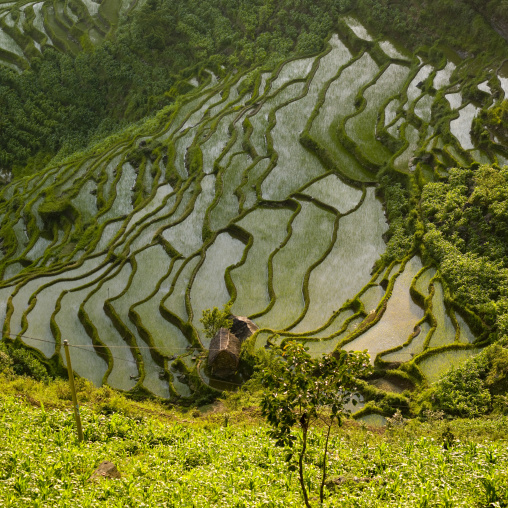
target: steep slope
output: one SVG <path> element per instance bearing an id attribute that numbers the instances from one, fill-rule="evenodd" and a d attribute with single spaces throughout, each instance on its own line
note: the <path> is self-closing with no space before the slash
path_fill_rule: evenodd
<path id="1" fill-rule="evenodd" d="M 208 69 L 186 82 L 189 91 L 152 118 L 123 130 L 92 147 L 2 187 L 0 199 L 1 258 L 0 313 L 6 343 L 29 345 L 40 358 L 61 369 L 63 338 L 71 343 L 75 371 L 84 377 L 125 390 L 147 391 L 162 397 L 190 397 L 206 385 L 222 389 L 226 385 L 208 376 L 203 360 L 208 344 L 201 333 L 199 319 L 204 308 L 231 303 L 233 312 L 250 316 L 261 328 L 250 344 L 252 350 L 290 338 L 304 341 L 314 355 L 339 349 L 369 349 L 372 361 L 395 387 L 435 380 L 451 366 L 480 351 L 493 329 L 479 310 L 458 303 L 444 274 L 421 243 L 413 199 L 423 185 L 447 179 L 451 168 L 482 163 L 503 165 L 508 154 L 503 144 L 481 138 L 472 126 L 483 113 L 498 107 L 507 90 L 502 68 L 483 67 L 473 79 L 463 75 L 482 63 L 481 59 L 462 58 L 454 52 L 411 51 L 385 39 L 376 39 L 356 17 L 342 16 L 324 51 L 304 58 L 291 58 L 275 66 L 255 66 L 239 72 L 222 69 L 220 77 Z"/>

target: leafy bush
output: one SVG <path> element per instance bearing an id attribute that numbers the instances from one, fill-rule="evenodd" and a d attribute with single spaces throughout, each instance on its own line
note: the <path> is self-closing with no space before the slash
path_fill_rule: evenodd
<path id="1" fill-rule="evenodd" d="M 482 373 L 480 367 L 475 363 L 471 362 L 457 369 L 453 370 L 445 376 L 442 380 L 438 382 L 433 395 L 435 405 L 450 415 L 454 416 L 470 418 L 479 416 L 485 414 L 491 410 L 491 396 L 489 390 L 485 388 L 484 383 L 480 377 Z"/>
<path id="2" fill-rule="evenodd" d="M 508 383 L 508 350 L 499 344 L 493 344 L 485 349 L 478 355 L 467 362 L 462 366 L 449 372 L 429 390 L 421 395 L 420 399 L 427 402 L 424 406 L 430 405 L 434 410 L 442 411 L 448 415 L 469 418 L 477 417 L 493 411 L 499 414 L 505 414 L 508 409 L 506 394 Z"/>
<path id="3" fill-rule="evenodd" d="M 26 375 L 32 377 L 37 380 L 48 380 L 49 378 L 46 367 L 42 363 L 34 354 L 27 350 L 19 348 L 21 349 L 13 349 L 10 351 L 10 355 L 13 361 L 13 365 L 12 367 L 14 372 L 19 375 Z"/>
<path id="4" fill-rule="evenodd" d="M 0 351 L 0 373 L 4 372 L 11 367 L 12 363 L 12 360 L 6 352 Z"/>
<path id="5" fill-rule="evenodd" d="M 485 383 L 493 395 L 506 395 L 508 392 L 508 349 L 498 344 L 496 344 L 486 349 L 484 353 L 489 366 L 486 377 Z"/>
<path id="6" fill-rule="evenodd" d="M 496 414 L 504 415 L 508 415 L 508 395 L 498 395 L 493 397 L 493 413 Z"/>

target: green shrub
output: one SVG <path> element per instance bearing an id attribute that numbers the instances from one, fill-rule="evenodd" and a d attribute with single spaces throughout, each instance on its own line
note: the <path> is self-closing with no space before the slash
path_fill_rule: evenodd
<path id="1" fill-rule="evenodd" d="M 475 312 L 489 325 L 495 326 L 500 334 L 505 334 L 508 329 L 508 303 L 505 296 L 508 290 L 508 251 L 506 239 L 508 234 L 508 170 L 499 169 L 496 165 L 490 167 L 485 165 L 467 169 L 455 168 L 450 170 L 448 182 L 430 183 L 425 186 L 422 193 L 421 208 L 425 229 L 423 240 L 426 250 L 437 263 L 457 302 Z"/>
<path id="2" fill-rule="evenodd" d="M 489 412 L 491 408 L 491 396 L 480 377 L 481 372 L 478 366 L 472 362 L 468 362 L 467 364 L 448 373 L 442 380 L 438 382 L 433 395 L 433 399 L 436 407 L 444 411 L 449 415 L 469 418 L 476 417 Z"/>
<path id="3" fill-rule="evenodd" d="M 485 384 L 493 395 L 505 395 L 508 391 L 508 350 L 500 345 L 496 344 L 487 349 L 484 353 L 489 363 L 489 369 L 486 377 Z"/>
<path id="4" fill-rule="evenodd" d="M 420 409 L 420 414 L 430 410 L 441 411 L 450 416 L 456 416 L 470 418 L 486 414 L 492 411 L 497 414 L 508 414 L 508 399 L 506 395 L 508 383 L 508 349 L 497 343 L 487 347 L 478 355 L 470 360 L 460 367 L 449 372 L 439 381 L 418 398 L 424 403 Z"/>
<path id="5" fill-rule="evenodd" d="M 37 380 L 45 380 L 49 379 L 48 372 L 46 368 L 40 360 L 30 351 L 23 349 L 14 349 L 9 353 L 13 361 L 13 371 L 19 375 L 27 375 Z"/>
<path id="6" fill-rule="evenodd" d="M 508 415 L 508 395 L 498 395 L 493 397 L 493 413 L 500 415 Z"/>
<path id="7" fill-rule="evenodd" d="M 320 463 L 322 474 L 320 489 L 320 504 L 324 502 L 324 490 L 330 433 L 334 422 L 341 426 L 344 418 L 351 413 L 347 406 L 350 402 L 356 406 L 358 396 L 355 376 L 366 375 L 371 371 L 367 353 L 341 351 L 334 355 L 325 355 L 321 358 L 313 359 L 302 344 L 290 340 L 284 347 L 276 350 L 276 356 L 270 370 L 264 369 L 261 375 L 262 383 L 265 389 L 261 403 L 261 413 L 272 427 L 269 433 L 276 445 L 285 448 L 289 471 L 298 471 L 303 496 L 307 508 L 311 508 L 309 497 L 309 488 L 305 480 L 306 476 L 304 466 L 310 429 L 318 424 L 324 427 L 327 432 Z"/>
<path id="8" fill-rule="evenodd" d="M 12 360 L 6 352 L 0 351 L 0 373 L 4 372 L 11 367 L 12 363 Z"/>

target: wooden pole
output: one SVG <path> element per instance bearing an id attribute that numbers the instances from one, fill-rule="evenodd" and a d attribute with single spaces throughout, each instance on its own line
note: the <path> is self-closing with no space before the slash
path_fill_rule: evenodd
<path id="1" fill-rule="evenodd" d="M 82 442 L 84 440 L 81 421 L 79 410 L 79 406 L 77 401 L 77 397 L 75 388 L 74 379 L 69 350 L 69 345 L 67 340 L 63 341 L 65 351 L 68 373 L 70 388 L 71 390 L 74 409 L 78 438 L 78 440 Z"/>

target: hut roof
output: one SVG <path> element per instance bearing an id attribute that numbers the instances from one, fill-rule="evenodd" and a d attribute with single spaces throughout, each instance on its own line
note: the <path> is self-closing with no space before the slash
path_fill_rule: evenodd
<path id="1" fill-rule="evenodd" d="M 231 332 L 239 339 L 241 343 L 256 332 L 259 328 L 254 322 L 246 317 L 231 315 L 230 318 L 234 322 L 231 328 Z"/>
<path id="2" fill-rule="evenodd" d="M 221 328 L 213 338 L 210 343 L 208 359 L 208 364 L 216 375 L 220 377 L 226 377 L 234 373 L 238 366 L 240 354 L 240 342 L 238 338 L 226 328 Z"/>

